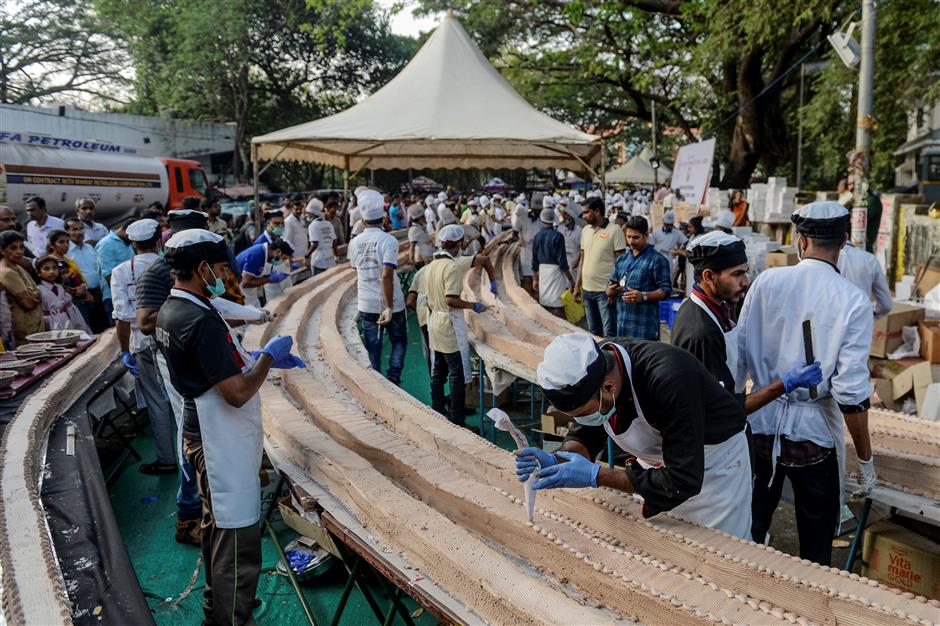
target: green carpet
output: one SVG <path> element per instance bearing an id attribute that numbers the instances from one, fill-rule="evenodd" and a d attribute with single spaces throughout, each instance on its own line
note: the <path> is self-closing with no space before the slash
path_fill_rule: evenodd
<path id="1" fill-rule="evenodd" d="M 159 626 L 187 626 L 200 623 L 202 618 L 203 571 L 197 564 L 200 552 L 196 547 L 175 543 L 175 497 L 179 480 L 174 476 L 157 477 L 139 474 L 136 463 L 126 467 L 111 489 L 112 505 L 129 554 L 156 621 Z M 306 623 L 302 609 L 287 578 L 273 572 L 278 560 L 276 548 L 266 534 L 263 538 L 263 566 L 257 594 L 263 604 L 254 612 L 258 625 L 285 626 Z M 330 624 L 346 580 L 346 573 L 341 564 L 337 562 L 329 572 L 303 584 L 303 590 L 318 624 Z M 420 401 L 430 404 L 429 378 L 421 346 L 420 332 L 414 314 L 409 312 L 409 341 L 401 387 Z M 374 623 L 375 619 L 362 594 L 354 589 L 340 623 L 349 625 Z M 156 457 L 150 435 L 136 439 L 134 445 L 147 462 Z M 415 619 L 417 626 L 430 626 L 438 623 L 437 617 L 425 612 Z M 498 431 L 495 442 L 506 450 L 515 447 L 507 433 Z M 527 421 L 529 405 L 526 399 L 511 414 Z M 297 535 L 289 529 L 280 533 L 279 539 L 283 547 Z M 389 604 L 381 589 L 373 589 L 373 595 L 384 609 Z M 390 348 L 387 338 L 383 353 L 383 366 L 387 366 Z M 479 413 L 467 417 L 467 424 L 479 426 Z M 413 600 L 405 598 L 406 605 L 413 611 L 417 606 Z M 189 587 L 195 574 L 196 579 L 189 594 L 181 598 Z M 493 433 L 492 423 L 487 419 L 487 434 Z M 403 621 L 396 616 L 395 624 Z"/>

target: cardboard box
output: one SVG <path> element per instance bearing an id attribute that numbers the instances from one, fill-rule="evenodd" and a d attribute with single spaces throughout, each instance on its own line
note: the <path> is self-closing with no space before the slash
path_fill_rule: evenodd
<path id="1" fill-rule="evenodd" d="M 923 266 L 918 266 L 916 274 L 915 283 L 920 280 L 917 289 L 917 293 L 920 297 L 924 297 L 932 288 L 940 284 L 940 266 L 932 265 L 926 268 Z"/>
<path id="2" fill-rule="evenodd" d="M 542 433 L 559 435 L 566 434 L 569 424 L 572 420 L 567 414 L 550 407 L 541 417 L 541 429 Z M 563 434 L 560 429 L 565 429 Z"/>
<path id="3" fill-rule="evenodd" d="M 768 270 L 773 267 L 783 267 L 796 265 L 799 261 L 798 254 L 794 246 L 783 246 L 779 251 L 769 252 L 765 253 L 765 266 Z"/>
<path id="4" fill-rule="evenodd" d="M 863 545 L 862 564 L 862 575 L 907 592 L 925 596 L 929 598 L 940 599 L 940 545 L 923 536 L 888 521 L 881 521 L 865 530 Z"/>
<path id="5" fill-rule="evenodd" d="M 920 355 L 929 362 L 935 364 L 940 364 L 940 321 L 927 321 L 921 320 L 918 325 L 921 344 L 920 349 Z"/>
<path id="6" fill-rule="evenodd" d="M 338 558 L 343 559 L 328 531 L 320 524 L 319 515 L 314 511 L 298 512 L 291 503 L 291 495 L 278 500 L 278 508 L 285 523 L 301 535 L 315 541 L 326 550 Z"/>
<path id="7" fill-rule="evenodd" d="M 925 312 L 923 307 L 901 303 L 895 303 L 892 309 L 884 318 L 874 321 L 872 342 L 870 350 L 870 356 L 882 358 L 902 345 L 901 329 L 906 326 L 917 326 L 924 318 Z"/>
<path id="8" fill-rule="evenodd" d="M 922 409 L 929 385 L 936 382 L 940 382 L 940 366 L 933 365 L 928 362 L 922 362 L 902 368 L 900 362 L 887 362 L 885 366 L 879 369 L 872 380 L 879 397 L 889 410 L 899 410 L 902 404 L 901 399 L 913 392 L 919 410 Z"/>
<path id="9" fill-rule="evenodd" d="M 940 366 L 931 364 L 932 363 L 924 362 L 911 367 L 912 385 L 918 410 L 918 415 L 923 415 L 924 409 L 924 403 L 927 396 L 927 391 L 929 386 L 940 381 Z"/>

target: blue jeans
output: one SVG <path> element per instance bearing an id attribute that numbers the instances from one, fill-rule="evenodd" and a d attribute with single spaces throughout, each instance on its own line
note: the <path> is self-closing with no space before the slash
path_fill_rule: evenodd
<path id="1" fill-rule="evenodd" d="M 396 384 L 400 383 L 407 345 L 407 328 L 406 313 L 404 309 L 393 314 L 391 320 L 386 326 L 379 326 L 377 322 L 379 314 L 359 312 L 358 316 L 362 327 L 363 341 L 367 350 L 372 368 L 381 373 L 382 339 L 383 334 L 388 334 L 391 344 L 391 353 L 386 377 L 392 382 Z"/>
<path id="2" fill-rule="evenodd" d="M 199 519 L 202 514 L 201 498 L 198 492 L 198 487 L 195 470 L 184 456 L 181 468 L 180 480 L 180 484 L 176 498 L 177 506 L 177 518 L 183 521 L 188 520 Z"/>
<path id="3" fill-rule="evenodd" d="M 589 332 L 602 337 L 612 337 L 616 335 L 616 320 L 608 304 L 608 298 L 604 291 L 599 292 L 583 290 L 582 292 L 586 318 Z"/>

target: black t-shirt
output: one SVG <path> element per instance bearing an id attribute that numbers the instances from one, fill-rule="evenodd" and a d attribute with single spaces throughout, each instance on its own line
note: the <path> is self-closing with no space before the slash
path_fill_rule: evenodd
<path id="1" fill-rule="evenodd" d="M 136 290 L 136 309 L 146 308 L 159 309 L 167 299 L 175 282 L 171 269 L 165 259 L 161 257 L 156 261 L 137 279 Z"/>
<path id="2" fill-rule="evenodd" d="M 640 406 L 648 423 L 662 435 L 663 466 L 646 470 L 635 461 L 628 461 L 626 469 L 637 493 L 644 498 L 643 516 L 649 517 L 672 509 L 700 492 L 704 474 L 704 445 L 723 443 L 730 435 L 722 425 L 734 420 L 740 425 L 736 432 L 743 431 L 745 419 L 741 406 L 691 354 L 668 344 L 618 339 L 612 340 L 626 349 L 631 361 L 633 386 Z M 637 416 L 630 385 L 625 381 L 616 402 L 616 412 L 609 422 L 613 431 L 617 435 L 626 432 Z M 587 448 L 592 459 L 606 448 L 607 434 L 602 426 L 587 426 L 575 425 L 565 439 L 579 442 Z M 625 376 L 619 353 L 614 351 L 617 365 Z M 604 349 L 615 350 L 612 345 Z"/>
<path id="3" fill-rule="evenodd" d="M 735 394 L 735 383 L 732 372 L 728 368 L 726 361 L 727 357 L 727 350 L 724 333 L 704 309 L 688 298 L 681 305 L 674 321 L 671 338 L 672 345 L 688 351 L 705 367 L 726 390 L 733 394 L 743 407 L 745 394 Z M 733 420 L 723 425 L 729 436 L 740 432 L 743 425 Z"/>
<path id="4" fill-rule="evenodd" d="M 155 337 L 158 347 L 166 360 L 172 384 L 183 398 L 183 435 L 198 440 L 200 431 L 194 399 L 202 395 L 216 384 L 241 372 L 244 362 L 237 350 L 233 339 L 222 319 L 206 298 L 201 295 L 191 294 L 205 304 L 208 309 L 184 298 L 171 295 L 162 306 L 157 317 Z"/>

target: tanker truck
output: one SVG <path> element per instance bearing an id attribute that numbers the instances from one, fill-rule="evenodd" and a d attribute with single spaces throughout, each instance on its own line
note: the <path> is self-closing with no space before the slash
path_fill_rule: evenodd
<path id="1" fill-rule="evenodd" d="M 47 147 L 0 141 L 0 204 L 8 205 L 20 215 L 24 213 L 25 200 L 32 196 L 43 196 L 50 213 L 60 217 L 74 213 L 76 199 L 91 198 L 96 202 L 96 219 L 110 225 L 157 200 L 168 209 L 180 208 L 184 198 L 194 196 L 203 198 L 209 190 L 208 181 L 200 163 L 191 160 L 93 152 L 79 149 Z"/>

